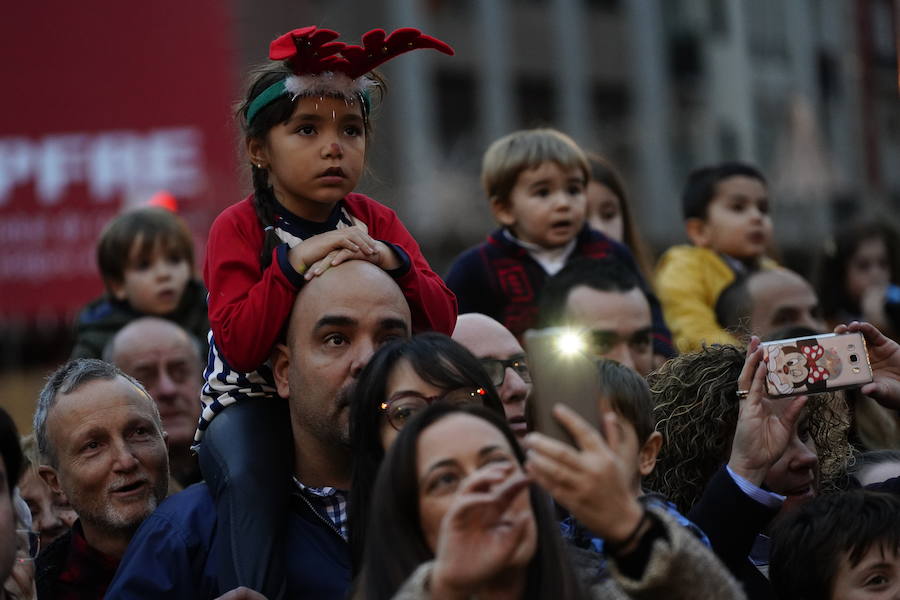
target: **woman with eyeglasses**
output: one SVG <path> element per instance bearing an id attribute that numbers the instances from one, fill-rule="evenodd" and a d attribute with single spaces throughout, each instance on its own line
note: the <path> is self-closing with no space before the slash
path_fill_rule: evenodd
<path id="1" fill-rule="evenodd" d="M 354 575 L 358 572 L 361 562 L 371 493 L 379 465 L 398 434 L 411 417 L 433 403 L 440 402 L 456 406 L 472 404 L 486 407 L 503 417 L 504 410 L 490 377 L 480 362 L 464 347 L 443 334 L 424 333 L 408 339 L 391 342 L 378 350 L 361 373 L 350 401 L 350 434 L 353 459 L 353 471 L 348 506 L 351 551 Z"/>

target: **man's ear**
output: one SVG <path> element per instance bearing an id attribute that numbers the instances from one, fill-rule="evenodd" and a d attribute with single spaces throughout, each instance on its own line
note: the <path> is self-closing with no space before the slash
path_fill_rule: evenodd
<path id="1" fill-rule="evenodd" d="M 686 232 L 693 245 L 700 247 L 709 247 L 711 241 L 709 228 L 706 220 L 692 216 L 685 221 Z"/>
<path id="2" fill-rule="evenodd" d="M 272 356 L 273 372 L 278 395 L 283 398 L 288 398 L 290 392 L 289 373 L 291 358 L 290 348 L 286 344 L 280 343 L 275 346 Z"/>
<path id="3" fill-rule="evenodd" d="M 246 141 L 246 146 L 247 154 L 252 164 L 262 168 L 268 168 L 269 163 L 267 150 L 265 142 L 263 139 L 255 137 L 249 137 Z"/>
<path id="4" fill-rule="evenodd" d="M 641 477 L 647 477 L 654 469 L 663 439 L 661 433 L 654 431 L 643 444 L 639 452 L 639 462 L 638 466 Z"/>
<path id="5" fill-rule="evenodd" d="M 509 199 L 502 200 L 496 196 L 492 196 L 490 199 L 490 208 L 495 220 L 504 226 L 509 227 L 515 224 L 515 218 L 511 210 L 511 205 Z"/>
<path id="6" fill-rule="evenodd" d="M 64 494 L 64 493 L 60 486 L 57 470 L 52 467 L 47 465 L 40 465 L 38 468 L 38 473 L 39 475 L 51 490 L 55 494 Z"/>

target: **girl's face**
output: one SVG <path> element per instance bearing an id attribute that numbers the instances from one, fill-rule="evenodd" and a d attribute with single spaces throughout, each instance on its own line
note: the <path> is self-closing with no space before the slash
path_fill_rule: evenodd
<path id="1" fill-rule="evenodd" d="M 279 202 L 298 216 L 315 221 L 325 221 L 336 203 L 342 199 L 355 188 L 363 169 L 366 143 L 364 123 L 359 102 L 331 97 L 303 97 L 297 101 L 295 109 L 289 120 L 270 128 L 264 141 L 250 140 L 247 147 L 252 161 L 268 170 L 268 179 Z"/>
<path id="2" fill-rule="evenodd" d="M 608 237 L 624 244 L 624 223 L 620 198 L 608 187 L 595 181 L 591 181 L 586 188 L 588 207 L 587 219 L 590 227 L 603 233 Z"/>
<path id="3" fill-rule="evenodd" d="M 849 295 L 854 301 L 859 302 L 866 290 L 870 288 L 887 285 L 890 281 L 890 269 L 887 248 L 883 239 L 879 238 L 864 240 L 858 247 L 856 251 L 848 262 L 846 273 L 846 289 Z"/>
<path id="4" fill-rule="evenodd" d="M 523 471 L 505 436 L 489 422 L 471 415 L 460 413 L 450 415 L 434 423 L 422 431 L 417 443 L 417 469 L 419 492 L 419 515 L 425 540 L 432 553 L 436 552 L 442 520 L 459 493 L 464 480 L 483 468 L 499 465 L 508 465 L 511 475 Z M 518 522 L 517 518 L 527 514 L 527 521 L 521 542 L 513 555 L 509 557 L 506 567 L 525 567 L 529 562 L 537 549 L 537 531 L 531 507 L 527 486 L 513 498 L 508 509 L 498 522 L 487 525 L 486 536 L 508 525 L 503 518 Z"/>

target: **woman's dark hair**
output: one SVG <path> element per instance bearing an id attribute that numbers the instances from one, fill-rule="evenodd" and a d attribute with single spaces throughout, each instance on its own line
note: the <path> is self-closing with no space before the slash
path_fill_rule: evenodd
<path id="1" fill-rule="evenodd" d="M 4 463 L 6 474 L 6 482 L 8 494 L 12 495 L 13 489 L 17 484 L 23 468 L 23 455 L 17 430 L 15 424 L 10 416 L 4 409 L 0 408 L 0 454 Z"/>
<path id="2" fill-rule="evenodd" d="M 294 73 L 286 62 L 268 62 L 250 71 L 248 92 L 244 100 L 236 106 L 235 115 L 240 124 L 245 140 L 256 139 L 263 140 L 272 128 L 288 121 L 293 113 L 297 99 L 285 94 L 261 108 L 256 114 L 252 122 L 247 121 L 247 112 L 253 100 L 272 85 Z M 274 229 L 266 229 L 274 225 L 276 200 L 268 181 L 268 171 L 251 163 L 251 172 L 254 198 L 253 203 L 257 217 L 266 232 L 259 262 L 264 270 L 271 262 L 272 252 L 281 242 Z M 372 131 L 371 116 L 372 98 L 357 94 L 357 100 L 361 109 L 366 139 L 370 139 Z M 380 101 L 386 90 L 385 80 L 374 71 L 366 75 L 376 83 L 372 88 L 377 96 L 374 100 Z"/>
<path id="3" fill-rule="evenodd" d="M 378 350 L 361 373 L 350 401 L 350 432 L 353 461 L 352 483 L 348 503 L 351 552 L 354 572 L 360 569 L 367 527 L 368 508 L 378 468 L 385 454 L 380 435 L 381 424 L 384 413 L 380 406 L 386 400 L 388 379 L 397 364 L 403 360 L 407 361 L 419 377 L 428 383 L 448 392 L 462 388 L 482 388 L 487 392 L 483 397 L 484 405 L 499 415 L 505 415 L 501 400 L 481 364 L 465 347 L 443 334 L 430 332 L 390 343 Z"/>
<path id="4" fill-rule="evenodd" d="M 817 292 L 824 316 L 829 323 L 841 322 L 849 318 L 856 318 L 862 312 L 858 302 L 849 295 L 846 285 L 846 278 L 849 264 L 863 242 L 880 238 L 885 244 L 892 282 L 900 282 L 900 251 L 897 231 L 884 220 L 866 219 L 851 225 L 841 226 L 823 248 L 817 268 L 816 284 Z"/>
<path id="5" fill-rule="evenodd" d="M 591 169 L 591 180 L 607 187 L 618 198 L 623 222 L 623 242 L 631 251 L 643 276 L 649 280 L 651 279 L 653 262 L 650 252 L 639 231 L 637 222 L 632 213 L 629 200 L 622 177 L 612 164 L 605 158 L 598 154 L 591 152 L 586 153 Z"/>
<path id="6" fill-rule="evenodd" d="M 435 403 L 414 417 L 403 429 L 382 463 L 375 485 L 371 510 L 374 517 L 366 540 L 364 569 L 359 579 L 367 600 L 390 599 L 418 566 L 434 557 L 425 540 L 420 521 L 417 464 L 417 443 L 423 431 L 433 424 L 450 415 L 465 414 L 483 419 L 495 427 L 504 435 L 520 464 L 524 464 L 525 455 L 503 417 L 488 409 L 477 406 L 457 406 Z M 552 512 L 550 499 L 533 484 L 530 489 L 531 506 L 534 513 L 538 539 L 536 552 L 527 568 L 526 599 L 552 598 L 569 599 L 581 597 L 579 585 L 565 553 L 557 522 Z"/>
<path id="7" fill-rule="evenodd" d="M 835 577 L 842 562 L 847 561 L 853 568 L 860 563 L 870 549 L 879 548 L 893 552 L 900 548 L 900 499 L 896 495 L 859 490 L 817 497 L 789 514 L 774 527 L 771 548 L 770 579 L 779 598 L 789 598 L 793 600 L 816 600 L 830 597 Z"/>

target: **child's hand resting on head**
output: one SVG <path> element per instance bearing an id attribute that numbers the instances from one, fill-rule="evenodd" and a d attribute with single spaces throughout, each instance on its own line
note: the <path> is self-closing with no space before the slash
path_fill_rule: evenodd
<path id="1" fill-rule="evenodd" d="M 372 238 L 359 227 L 353 226 L 312 236 L 291 249 L 288 255 L 292 266 L 308 280 L 321 274 L 330 267 L 352 259 L 366 260 L 386 270 L 397 268 L 402 264 L 396 255 L 386 244 Z"/>

